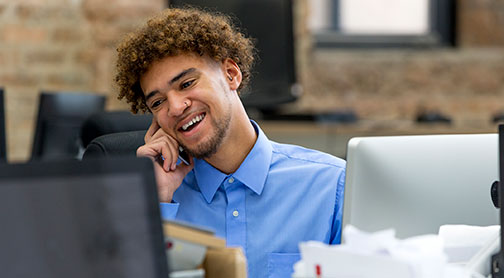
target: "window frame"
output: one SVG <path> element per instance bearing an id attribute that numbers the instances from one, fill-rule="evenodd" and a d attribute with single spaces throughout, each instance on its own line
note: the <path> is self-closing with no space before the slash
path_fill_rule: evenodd
<path id="1" fill-rule="evenodd" d="M 332 29 L 326 30 L 314 31 L 313 36 L 315 48 L 420 48 L 441 47 L 445 46 L 452 47 L 456 45 L 456 0 L 429 0 L 429 33 L 421 35 L 383 35 L 379 34 L 373 35 L 363 35 L 345 34 L 338 32 L 338 16 L 332 16 L 331 21 Z M 339 0 L 333 0 L 332 15 L 338 15 L 339 4 Z"/>

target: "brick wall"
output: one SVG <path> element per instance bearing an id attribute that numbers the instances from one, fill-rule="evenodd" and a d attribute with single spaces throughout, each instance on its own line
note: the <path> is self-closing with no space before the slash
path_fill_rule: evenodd
<path id="1" fill-rule="evenodd" d="M 5 88 L 6 98 L 7 136 L 9 161 L 26 160 L 30 154 L 37 107 L 36 106 L 38 94 L 41 90 L 95 92 L 93 93 L 108 95 L 108 109 L 126 108 L 124 104 L 117 101 L 112 86 L 116 41 L 123 35 L 145 21 L 145 19 L 163 8 L 165 4 L 163 0 L 138 1 L 134 0 L 57 0 L 0 0 L 0 86 Z"/>
<path id="2" fill-rule="evenodd" d="M 367 123 L 375 121 L 376 126 L 370 125 L 370 130 L 375 130 L 385 122 L 402 121 L 414 121 L 416 115 L 421 111 L 438 111 L 452 118 L 453 122 L 447 129 L 453 128 L 481 126 L 483 131 L 496 132 L 495 124 L 491 122 L 493 115 L 504 112 L 504 1 L 478 0 L 459 0 L 457 4 L 457 26 L 458 46 L 454 48 L 415 50 L 411 49 L 375 50 L 338 50 L 316 49 L 312 47 L 309 33 L 298 23 L 297 37 L 298 49 L 298 73 L 305 90 L 304 95 L 295 104 L 284 107 L 288 111 L 334 111 L 352 109 Z M 298 9 L 306 9 L 308 0 L 298 0 Z M 298 20 L 307 14 L 298 11 Z M 409 129 L 415 129 L 415 124 L 409 125 Z"/>

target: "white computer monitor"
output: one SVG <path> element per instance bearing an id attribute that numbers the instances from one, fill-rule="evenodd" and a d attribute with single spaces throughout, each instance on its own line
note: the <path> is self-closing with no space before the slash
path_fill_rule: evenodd
<path id="1" fill-rule="evenodd" d="M 499 224 L 499 211 L 492 204 L 490 193 L 491 184 L 498 179 L 498 134 L 472 134 L 470 135 L 432 135 L 369 137 L 352 138 L 348 143 L 347 158 L 347 172 L 344 205 L 343 226 L 350 224 L 365 231 L 371 232 L 389 228 L 395 228 L 397 237 L 404 238 L 416 235 L 437 233 L 442 224 L 490 225 Z"/>

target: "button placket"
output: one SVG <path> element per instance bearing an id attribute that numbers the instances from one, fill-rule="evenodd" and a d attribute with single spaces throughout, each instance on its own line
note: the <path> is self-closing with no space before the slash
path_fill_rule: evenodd
<path id="1" fill-rule="evenodd" d="M 244 185 L 234 178 L 230 176 L 224 183 L 224 187 L 226 192 L 228 203 L 227 202 L 226 217 L 227 218 L 226 225 L 226 239 L 228 245 L 239 245 L 246 249 L 246 236 L 245 197 L 245 189 Z"/>

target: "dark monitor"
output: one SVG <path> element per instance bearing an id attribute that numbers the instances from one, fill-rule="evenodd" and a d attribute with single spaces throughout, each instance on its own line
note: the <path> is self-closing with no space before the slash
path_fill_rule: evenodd
<path id="1" fill-rule="evenodd" d="M 4 92 L 3 88 L 0 88 L 0 162 L 5 162 L 7 161 L 6 140 L 6 130 L 5 121 L 6 123 L 5 114 L 5 107 L 4 96 Z"/>
<path id="2" fill-rule="evenodd" d="M 503 246 L 504 242 L 504 232 L 503 228 L 504 220 L 504 161 L 504 124 L 500 124 L 498 128 L 499 128 L 499 175 L 498 196 L 498 201 L 500 209 L 500 245 L 501 249 L 492 259 L 492 277 L 502 277 L 502 273 L 504 264 L 504 250 Z"/>
<path id="3" fill-rule="evenodd" d="M 80 133 L 82 124 L 90 115 L 99 111 L 103 111 L 105 106 L 105 96 L 95 94 L 85 93 L 60 92 L 56 93 L 52 92 L 44 92 L 40 94 L 39 102 L 38 115 L 36 121 L 36 125 L 31 156 L 32 160 L 44 160 L 67 159 L 78 158 L 82 151 L 80 139 Z"/>
<path id="4" fill-rule="evenodd" d="M 13 165 L 0 165 L 0 269 L 1 277 L 32 277 L 43 278 L 66 277 L 79 278 L 95 277 L 99 278 L 122 277 L 168 278 L 168 268 L 155 181 L 151 160 L 145 159 L 131 158 L 116 159 L 83 161 L 35 162 Z"/>
<path id="5" fill-rule="evenodd" d="M 268 110 L 274 110 L 278 105 L 296 100 L 299 93 L 299 87 L 296 83 L 294 56 L 293 23 L 292 0 L 168 0 L 172 6 L 179 7 L 187 4 L 216 10 L 235 17 L 239 21 L 237 25 L 249 36 L 256 39 L 256 45 L 259 57 L 253 69 L 251 82 L 248 91 L 242 92 L 242 101 L 247 108 L 252 108 Z"/>

